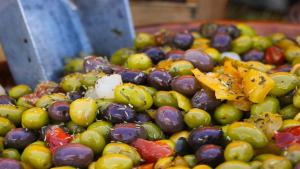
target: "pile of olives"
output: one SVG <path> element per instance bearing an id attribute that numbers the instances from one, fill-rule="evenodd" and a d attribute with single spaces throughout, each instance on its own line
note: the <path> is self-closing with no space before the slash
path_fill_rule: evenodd
<path id="1" fill-rule="evenodd" d="M 134 48 L 121 48 L 109 57 L 87 56 L 68 60 L 65 67 L 65 75 L 60 82 L 42 82 L 33 89 L 23 83 L 0 91 L 0 169 L 73 169 L 77 168 L 100 169 L 210 169 L 300 169 L 300 91 L 298 87 L 300 83 L 300 38 L 288 37 L 280 32 L 267 36 L 257 35 L 254 29 L 245 24 L 225 25 L 205 23 L 198 28 L 179 32 L 163 30 L 154 34 L 140 33 L 136 35 Z M 258 77 L 248 77 L 247 86 L 243 86 L 245 82 L 242 75 L 250 71 L 257 73 Z M 233 76 L 224 82 L 221 77 L 227 72 L 237 75 L 242 81 Z M 238 86 L 246 96 L 232 92 L 229 86 Z M 253 87 L 251 83 L 265 85 L 267 81 L 270 89 Z M 226 92 L 238 97 L 229 99 L 220 99 L 227 97 Z M 195 71 L 200 72 L 201 77 L 196 75 Z M 247 96 L 256 92 L 258 94 Z M 238 100 L 242 97 L 243 101 Z"/>

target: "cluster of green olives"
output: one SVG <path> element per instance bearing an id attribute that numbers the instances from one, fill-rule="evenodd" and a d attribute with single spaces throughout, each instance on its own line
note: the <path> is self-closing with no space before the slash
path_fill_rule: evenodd
<path id="1" fill-rule="evenodd" d="M 196 29 L 179 32 L 163 30 L 154 34 L 140 33 L 136 35 L 134 48 L 123 48 L 118 50 L 108 58 L 102 57 L 90 56 L 68 60 L 65 67 L 65 75 L 60 82 L 42 82 L 33 89 L 23 83 L 0 91 L 0 169 L 73 169 L 77 168 L 100 169 L 234 169 L 300 169 L 300 91 L 298 87 L 300 83 L 300 51 L 299 36 L 296 40 L 279 33 L 275 33 L 269 36 L 258 35 L 250 26 L 244 24 L 224 25 L 205 23 Z M 260 76 L 247 77 L 247 81 L 241 76 L 252 70 Z M 234 80 L 222 81 L 227 71 L 240 77 L 229 76 Z M 227 100 L 226 92 L 236 97 Z M 245 91 L 236 92 L 234 85 Z M 253 84 L 266 86 L 260 89 Z M 228 59 L 233 65 L 228 66 Z M 195 74 L 196 69 L 201 76 Z"/>

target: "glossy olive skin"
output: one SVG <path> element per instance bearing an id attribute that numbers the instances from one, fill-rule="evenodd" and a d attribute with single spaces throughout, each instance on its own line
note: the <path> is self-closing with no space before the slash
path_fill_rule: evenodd
<path id="1" fill-rule="evenodd" d="M 94 155 L 92 150 L 86 146 L 85 146 L 81 144 L 68 144 L 60 147 L 55 151 L 53 155 L 52 160 L 55 166 L 72 166 L 80 168 L 87 168 L 89 164 L 93 161 Z"/>
<path id="2" fill-rule="evenodd" d="M 119 73 L 121 75 L 122 79 L 123 82 L 128 83 L 132 83 L 140 85 L 145 84 L 147 80 L 147 74 L 141 71 L 135 70 L 124 70 Z"/>
<path id="3" fill-rule="evenodd" d="M 219 145 L 223 143 L 223 133 L 221 129 L 216 127 L 200 127 L 191 131 L 190 135 L 189 136 L 188 141 L 191 147 L 196 150 L 201 146 L 205 144 L 215 144 Z"/>
<path id="4" fill-rule="evenodd" d="M 222 52 L 229 51 L 231 48 L 231 44 L 232 38 L 226 33 L 219 33 L 215 34 L 212 38 L 212 42 L 211 42 L 212 47 L 216 48 L 217 49 Z"/>
<path id="5" fill-rule="evenodd" d="M 176 141 L 175 146 L 175 150 L 176 154 L 181 156 L 189 154 L 191 150 L 191 148 L 188 143 L 186 138 L 182 137 L 181 137 Z"/>
<path id="6" fill-rule="evenodd" d="M 48 108 L 48 114 L 51 119 L 57 122 L 66 122 L 70 121 L 69 109 L 70 105 L 68 102 L 63 101 L 59 101 L 54 103 Z"/>
<path id="7" fill-rule="evenodd" d="M 130 107 L 126 105 L 114 103 L 109 105 L 105 113 L 104 114 L 104 118 L 114 124 L 118 123 L 127 122 L 133 122 L 135 118 L 136 114 L 135 110 L 134 110 Z"/>
<path id="8" fill-rule="evenodd" d="M 113 71 L 109 62 L 102 57 L 89 56 L 84 59 L 84 68 L 85 72 L 96 71 L 101 71 L 108 74 L 112 73 Z"/>
<path id="9" fill-rule="evenodd" d="M 0 104 L 14 104 L 14 100 L 13 99 L 6 95 L 0 95 Z"/>
<path id="10" fill-rule="evenodd" d="M 166 57 L 166 55 L 162 49 L 157 47 L 151 47 L 147 49 L 143 52 L 145 52 L 147 56 L 149 56 L 153 63 L 156 64 L 160 61 L 165 59 Z"/>
<path id="11" fill-rule="evenodd" d="M 110 135 L 111 140 L 116 141 L 118 141 L 129 144 L 130 143 L 134 141 L 138 138 L 146 138 L 147 136 L 145 129 L 141 126 L 138 125 L 134 123 L 125 123 L 121 124 L 118 124 L 114 126 L 111 130 Z"/>
<path id="12" fill-rule="evenodd" d="M 144 123 L 150 121 L 151 121 L 151 117 L 147 114 L 145 113 L 138 113 L 135 117 L 135 118 L 134 122 L 139 124 Z"/>
<path id="13" fill-rule="evenodd" d="M 177 109 L 173 107 L 169 106 L 161 106 L 157 111 L 155 117 L 155 121 L 156 123 L 164 132 L 169 133 L 174 133 L 179 131 L 182 130 L 183 126 L 184 126 L 183 117 L 182 113 Z"/>
<path id="14" fill-rule="evenodd" d="M 264 52 L 256 49 L 253 49 L 247 52 L 242 56 L 242 60 L 245 61 L 262 61 L 264 58 Z"/>
<path id="15" fill-rule="evenodd" d="M 166 59 L 175 60 L 179 60 L 183 58 L 184 52 L 184 51 L 176 49 L 174 49 L 170 51 L 166 54 Z"/>
<path id="16" fill-rule="evenodd" d="M 219 26 L 217 24 L 213 23 L 204 23 L 206 24 L 202 24 L 200 27 L 199 31 L 202 36 L 209 38 L 213 37 L 213 36 L 217 31 Z"/>
<path id="17" fill-rule="evenodd" d="M 15 128 L 8 132 L 5 137 L 5 147 L 8 148 L 12 148 L 19 149 L 19 150 L 23 149 L 36 140 L 36 137 L 33 132 L 24 128 Z"/>
<path id="18" fill-rule="evenodd" d="M 68 91 L 67 96 L 71 101 L 73 101 L 82 97 L 83 97 L 83 92 L 79 91 L 71 91 L 73 92 L 69 92 Z"/>
<path id="19" fill-rule="evenodd" d="M 202 71 L 207 72 L 212 71 L 214 67 L 214 63 L 211 57 L 205 53 L 199 50 L 194 49 L 190 49 L 186 51 L 184 55 L 184 59 L 191 62 L 194 66 L 195 67 Z"/>
<path id="20" fill-rule="evenodd" d="M 251 144 L 248 143 L 243 141 L 234 141 L 232 142 L 226 146 L 224 153 L 224 158 L 225 156 L 226 161 L 235 160 L 244 161 L 246 162 L 251 160 L 254 154 L 254 151 L 251 145 Z"/>
<path id="21" fill-rule="evenodd" d="M 202 109 L 207 111 L 210 112 L 212 111 L 219 106 L 222 102 L 220 100 L 216 99 L 214 92 L 210 90 L 204 89 L 199 90 L 201 91 L 196 92 L 194 96 L 193 96 L 191 100 L 192 106 L 192 107 Z"/>
<path id="22" fill-rule="evenodd" d="M 159 90 L 169 90 L 171 85 L 172 78 L 171 74 L 166 71 L 162 70 L 155 70 L 151 72 L 150 72 L 148 76 L 148 81 L 149 85 Z"/>
<path id="23" fill-rule="evenodd" d="M 20 162 L 16 160 L 8 158 L 0 158 L 0 168 L 3 169 L 23 169 L 23 168 Z"/>
<path id="24" fill-rule="evenodd" d="M 189 49 L 192 45 L 194 40 L 193 36 L 189 33 L 185 32 L 187 33 L 177 33 L 174 38 L 173 40 L 173 44 L 176 45 L 174 46 L 180 49 L 185 50 Z"/>
<path id="25" fill-rule="evenodd" d="M 200 89 L 200 85 L 194 76 L 188 75 L 184 75 L 174 79 L 171 84 L 172 89 L 183 94 L 188 96 L 192 96 Z"/>
<path id="26" fill-rule="evenodd" d="M 217 145 L 211 144 L 207 144 L 202 146 L 196 151 L 196 157 L 199 163 L 204 164 L 206 164 L 213 167 L 217 166 L 219 164 L 224 161 L 223 151 L 222 147 Z"/>

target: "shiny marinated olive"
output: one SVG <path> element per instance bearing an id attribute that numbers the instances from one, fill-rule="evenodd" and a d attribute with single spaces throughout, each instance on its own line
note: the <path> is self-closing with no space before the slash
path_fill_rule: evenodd
<path id="1" fill-rule="evenodd" d="M 32 92 L 31 88 L 29 86 L 22 84 L 15 86 L 9 90 L 9 96 L 15 99 L 17 99 L 23 96 Z"/>
<path id="2" fill-rule="evenodd" d="M 33 143 L 36 139 L 36 137 L 32 131 L 22 128 L 17 128 L 13 129 L 6 134 L 4 142 L 5 143 L 5 147 L 9 148 L 13 148 L 21 150 L 28 146 L 29 144 Z"/>
<path id="3" fill-rule="evenodd" d="M 193 49 L 189 49 L 191 50 L 187 50 L 184 55 L 184 59 L 192 63 L 194 67 L 198 68 L 200 70 L 206 72 L 212 71 L 214 67 L 214 63 L 211 57 L 207 54 L 206 53 L 199 50 Z"/>
<path id="4" fill-rule="evenodd" d="M 36 145 L 32 144 L 34 145 L 30 145 L 25 148 L 21 156 L 21 161 L 28 164 L 33 167 L 39 169 L 43 169 L 41 168 L 47 169 L 51 167 L 52 165 L 52 156 L 50 151 L 47 147 L 40 145 Z"/>
<path id="5" fill-rule="evenodd" d="M 240 31 L 241 35 L 246 35 L 251 36 L 251 37 L 256 35 L 256 33 L 254 29 L 248 25 L 241 23 L 237 24 L 236 26 Z"/>
<path id="6" fill-rule="evenodd" d="M 224 153 L 225 160 L 228 161 L 236 160 L 243 161 L 247 162 L 247 161 L 251 160 L 254 154 L 254 151 L 252 147 L 248 142 L 242 141 L 234 141 L 232 142 L 226 146 Z"/>
<path id="7" fill-rule="evenodd" d="M 104 118 L 114 124 L 118 123 L 127 122 L 133 122 L 135 118 L 136 114 L 134 110 L 130 107 L 126 105 L 113 103 L 109 105 L 105 113 L 104 114 Z"/>
<path id="8" fill-rule="evenodd" d="M 109 133 L 111 128 L 112 128 L 112 124 L 110 122 L 101 120 L 96 122 L 95 122 L 88 126 L 87 130 L 92 130 L 97 132 L 105 138 L 108 138 Z"/>
<path id="9" fill-rule="evenodd" d="M 177 33 L 174 38 L 173 41 L 173 42 L 175 46 L 176 47 L 180 49 L 185 50 L 189 49 L 192 45 L 194 40 L 193 36 L 189 33 L 185 32 L 181 33 Z"/>
<path id="10" fill-rule="evenodd" d="M 13 159 L 5 158 L 0 158 L 0 168 L 3 169 L 24 169 L 19 161 Z"/>
<path id="11" fill-rule="evenodd" d="M 145 70 L 152 67 L 153 64 L 152 61 L 146 54 L 142 53 L 137 53 L 139 54 L 134 54 L 130 56 L 129 57 L 127 60 L 126 64 L 129 69 L 141 70 Z"/>
<path id="12" fill-rule="evenodd" d="M 142 124 L 142 125 L 145 130 L 147 134 L 147 139 L 150 140 L 159 140 L 164 138 L 165 137 L 164 134 L 160 128 L 155 124 L 151 122 L 146 122 Z"/>
<path id="13" fill-rule="evenodd" d="M 51 119 L 57 122 L 66 122 L 70 121 L 69 109 L 70 105 L 68 102 L 63 101 L 59 101 L 54 103 L 48 108 L 48 114 L 50 118 Z"/>
<path id="14" fill-rule="evenodd" d="M 14 104 L 15 101 L 10 97 L 6 95 L 0 95 L 0 103 L 1 105 L 5 105 L 12 104 L 10 105 Z"/>
<path id="15" fill-rule="evenodd" d="M 0 136 L 5 136 L 7 132 L 8 132 L 12 129 L 16 127 L 15 126 L 11 121 L 6 118 L 2 117 L 0 117 Z"/>
<path id="16" fill-rule="evenodd" d="M 183 59 L 184 51 L 176 49 L 174 49 L 170 51 L 166 54 L 166 59 L 175 60 L 179 60 Z"/>
<path id="17" fill-rule="evenodd" d="M 193 74 L 192 73 L 191 71 L 194 67 L 192 63 L 188 61 L 184 60 L 178 60 L 180 61 L 176 61 L 171 64 L 169 71 L 172 76 L 189 75 Z"/>
<path id="18" fill-rule="evenodd" d="M 35 107 L 46 108 L 47 108 L 52 104 L 57 101 L 68 101 L 67 96 L 61 93 L 53 93 L 55 94 L 44 95 L 40 98 L 37 101 L 35 105 L 37 106 Z"/>
<path id="19" fill-rule="evenodd" d="M 39 129 L 47 124 L 48 124 L 49 121 L 47 112 L 44 109 L 36 107 L 26 110 L 22 115 L 22 125 L 24 128 L 33 129 Z"/>
<path id="20" fill-rule="evenodd" d="M 105 140 L 104 136 L 103 136 L 97 132 L 93 130 L 87 130 L 80 134 L 80 143 L 90 148 L 94 151 L 95 154 L 101 153 L 105 145 Z"/>
<path id="21" fill-rule="evenodd" d="M 147 74 L 141 71 L 131 70 L 124 70 L 119 73 L 121 75 L 122 79 L 123 82 L 126 83 L 133 83 L 139 85 L 145 84 L 147 80 Z"/>
<path id="22" fill-rule="evenodd" d="M 284 54 L 287 61 L 289 61 L 291 63 L 296 57 L 300 56 L 300 47 L 293 45 L 290 46 L 289 45 L 287 49 L 286 49 Z"/>
<path id="23" fill-rule="evenodd" d="M 74 74 L 70 74 L 66 76 L 64 76 L 64 77 L 60 83 L 60 87 L 66 92 L 78 91 L 82 85 L 81 82 L 82 75 L 79 73 L 72 73 Z"/>
<path id="24" fill-rule="evenodd" d="M 68 122 L 66 126 L 68 129 L 70 133 L 75 134 L 80 133 L 86 130 L 85 129 L 85 128 L 74 123 L 75 122 L 69 121 L 71 122 Z"/>
<path id="25" fill-rule="evenodd" d="M 259 168 L 264 169 L 271 169 L 269 168 L 278 169 L 291 169 L 293 168 L 291 162 L 287 159 L 283 157 L 279 156 L 274 156 L 269 158 L 268 158 L 262 162 L 262 166 Z"/>
<path id="26" fill-rule="evenodd" d="M 251 37 L 246 35 L 243 35 L 239 37 L 232 41 L 232 51 L 239 54 L 247 52 L 250 48 L 251 49 L 253 43 Z"/>
<path id="27" fill-rule="evenodd" d="M 138 138 L 146 138 L 147 136 L 147 134 L 144 128 L 141 126 L 134 123 L 125 123 L 121 124 L 118 124 L 114 126 L 111 130 L 110 135 L 111 140 L 116 141 L 118 141 L 129 144 L 130 143 L 134 141 Z"/>
<path id="28" fill-rule="evenodd" d="M 171 84 L 172 89 L 183 94 L 188 96 L 192 96 L 200 89 L 200 85 L 194 76 L 189 75 L 185 75 L 183 76 L 179 76 L 179 77 L 174 79 Z"/>
<path id="29" fill-rule="evenodd" d="M 271 46 L 272 46 L 272 41 L 270 40 L 266 37 L 259 36 L 255 36 L 253 37 L 252 38 L 253 44 L 253 48 L 256 49 L 260 50 L 262 51 Z"/>
<path id="30" fill-rule="evenodd" d="M 243 114 L 242 112 L 233 105 L 226 103 L 227 104 L 223 104 L 218 107 L 217 108 L 214 113 L 214 119 L 219 123 L 223 125 L 230 124 L 236 121 L 238 121 L 242 118 Z"/>
<path id="31" fill-rule="evenodd" d="M 206 89 L 201 89 L 200 91 L 196 92 L 194 96 L 193 96 L 191 100 L 192 106 L 192 107 L 202 109 L 207 111 L 210 112 L 214 111 L 215 107 L 216 108 L 222 103 L 221 100 L 216 99 L 214 92 L 210 90 Z"/>
<path id="32" fill-rule="evenodd" d="M 289 105 L 283 108 L 279 111 L 280 116 L 281 115 L 283 119 L 293 119 L 300 111 L 300 109 L 295 107 L 295 106 L 291 104 L 292 105 Z"/>
<path id="33" fill-rule="evenodd" d="M 64 67 L 64 71 L 67 73 L 70 73 L 79 72 L 83 71 L 84 67 L 83 69 L 83 62 L 84 62 L 83 58 L 68 58 L 64 60 L 66 61 L 64 62 L 66 62 Z"/>
<path id="34" fill-rule="evenodd" d="M 263 61 L 264 57 L 264 52 L 260 51 L 256 49 L 253 49 L 247 52 L 242 56 L 242 60 L 245 61 Z"/>
<path id="35" fill-rule="evenodd" d="M 138 113 L 135 117 L 135 118 L 134 122 L 138 124 L 140 124 L 151 121 L 151 118 L 148 114 L 144 113 Z"/>
<path id="36" fill-rule="evenodd" d="M 210 114 L 205 111 L 201 109 L 194 108 L 190 110 L 184 115 L 184 120 L 187 126 L 191 128 L 195 128 L 203 126 L 207 126 L 211 123 L 211 119 Z"/>
<path id="37" fill-rule="evenodd" d="M 202 164 L 206 164 L 210 166 L 214 167 L 218 165 L 224 161 L 224 159 L 223 150 L 221 146 L 219 146 L 211 144 L 207 144 L 202 146 L 196 151 L 196 157 L 199 163 Z"/>
<path id="38" fill-rule="evenodd" d="M 172 80 L 172 76 L 166 71 L 162 70 L 154 70 L 150 72 L 148 76 L 148 81 L 149 85 L 150 85 L 155 88 L 159 90 L 166 90 L 170 89 L 170 85 Z"/>
<path id="39" fill-rule="evenodd" d="M 209 38 L 213 37 L 213 36 L 217 31 L 219 27 L 217 24 L 213 23 L 205 23 L 201 25 L 199 31 L 202 36 Z"/>
<path id="40" fill-rule="evenodd" d="M 207 165 L 204 165 L 200 164 L 202 165 L 197 165 L 191 169 L 213 169 L 211 167 Z"/>
<path id="41" fill-rule="evenodd" d="M 161 106 L 157 111 L 155 117 L 155 121 L 156 123 L 164 132 L 169 133 L 174 133 L 179 131 L 183 128 L 183 124 L 184 125 L 182 112 L 175 108 L 170 106 Z"/>
<path id="42" fill-rule="evenodd" d="M 0 116 L 3 117 L 7 118 L 8 119 L 16 125 L 17 125 L 21 123 L 22 114 L 26 109 L 25 107 L 10 105 L 0 105 Z"/>
<path id="43" fill-rule="evenodd" d="M 157 107 L 166 106 L 170 106 L 177 107 L 177 100 L 173 97 L 171 93 L 167 91 L 159 91 L 155 93 L 153 97 L 154 105 Z"/>
<path id="44" fill-rule="evenodd" d="M 280 105 L 279 107 L 279 102 L 276 98 L 268 96 L 269 97 L 266 97 L 262 103 L 255 104 L 251 106 L 251 114 L 260 114 L 266 112 L 277 113 L 279 111 Z"/>
<path id="45" fill-rule="evenodd" d="M 190 134 L 188 140 L 189 143 L 191 147 L 195 150 L 196 150 L 203 145 L 208 144 L 215 144 L 219 145 L 223 143 L 223 133 L 221 129 L 216 127 L 198 127 L 200 128 L 193 129 Z"/>
<path id="46" fill-rule="evenodd" d="M 175 143 L 175 150 L 176 154 L 181 156 L 186 155 L 190 153 L 191 153 L 191 148 L 188 143 L 187 139 L 183 137 L 180 137 Z"/>
<path id="47" fill-rule="evenodd" d="M 118 50 L 113 54 L 112 55 L 110 58 L 111 63 L 114 64 L 119 65 L 123 65 L 127 60 L 130 55 L 134 54 L 134 50 L 129 48 L 122 48 Z"/>
<path id="48" fill-rule="evenodd" d="M 231 36 L 230 36 L 226 33 L 219 33 L 215 34 L 212 38 L 212 42 L 211 43 L 212 47 L 213 47 L 217 49 L 222 52 L 227 51 L 229 51 L 231 48 L 231 43 L 232 39 Z"/>
<path id="49" fill-rule="evenodd" d="M 297 76 L 294 75 L 289 73 L 279 72 L 278 73 L 274 73 L 269 76 L 274 80 L 275 84 L 275 85 L 270 92 L 271 95 L 277 96 L 281 96 L 286 94 L 294 89 L 299 83 L 300 82 Z"/>
<path id="50" fill-rule="evenodd" d="M 88 98 L 83 98 L 73 101 L 70 105 L 70 117 L 71 119 L 74 123 L 79 125 L 85 127 L 92 123 L 95 120 L 97 112 L 97 106 L 96 102 L 92 99 Z"/>
<path id="51" fill-rule="evenodd" d="M 84 58 L 84 64 L 83 62 L 85 72 L 98 71 L 103 72 L 107 74 L 109 74 L 113 72 L 111 65 L 104 57 L 88 56 Z"/>
<path id="52" fill-rule="evenodd" d="M 252 169 L 250 165 L 248 163 L 240 161 L 229 161 L 225 162 L 217 166 L 216 169 Z"/>
<path id="53" fill-rule="evenodd" d="M 155 40 L 153 35 L 146 33 L 138 33 L 136 36 L 135 41 L 134 39 L 134 44 L 135 48 L 140 49 L 142 49 L 146 47 L 153 46 L 155 45 Z"/>
<path id="54" fill-rule="evenodd" d="M 165 59 L 166 57 L 166 55 L 162 49 L 157 47 L 151 47 L 145 51 L 145 54 L 150 57 L 153 63 L 156 64 L 160 61 Z"/>
<path id="55" fill-rule="evenodd" d="M 4 149 L 2 153 L 2 157 L 4 158 L 8 158 L 18 160 L 20 160 L 20 152 L 19 154 L 18 150 L 11 148 L 7 148 L 9 149 Z"/>
<path id="56" fill-rule="evenodd" d="M 96 161 L 95 169 L 132 169 L 133 167 L 133 163 L 132 159 L 131 159 L 125 155 L 119 154 L 108 154 L 99 158 L 97 162 Z"/>
<path id="57" fill-rule="evenodd" d="M 175 133 L 172 135 L 171 136 L 169 139 L 175 143 L 176 143 L 179 138 L 183 138 L 188 139 L 189 135 L 189 132 L 187 131 L 183 131 L 185 130 Z"/>
<path id="58" fill-rule="evenodd" d="M 219 51 L 217 49 L 213 48 L 207 48 L 203 51 L 207 54 L 213 59 L 214 63 L 217 63 L 221 61 L 221 55 Z"/>
<path id="59" fill-rule="evenodd" d="M 92 163 L 94 156 L 93 151 L 88 147 L 81 144 L 68 144 L 60 147 L 53 153 L 53 157 L 52 160 L 54 165 L 57 166 L 73 166 L 79 168 L 87 168 L 90 163 Z"/>

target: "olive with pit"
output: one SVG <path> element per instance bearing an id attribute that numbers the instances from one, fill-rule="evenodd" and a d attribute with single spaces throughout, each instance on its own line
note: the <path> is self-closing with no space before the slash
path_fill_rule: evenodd
<path id="1" fill-rule="evenodd" d="M 251 160 L 254 154 L 254 151 L 252 147 L 248 142 L 242 141 L 234 141 L 232 142 L 226 146 L 224 154 L 226 161 L 237 160 L 241 161 L 245 161 L 246 162 Z"/>
<path id="2" fill-rule="evenodd" d="M 110 132 L 110 136 L 111 140 L 116 141 L 117 141 L 129 144 L 136 140 L 138 138 L 146 138 L 147 136 L 145 129 L 141 126 L 134 123 L 124 123 L 120 124 L 117 124 L 112 128 Z"/>
<path id="3" fill-rule="evenodd" d="M 39 129 L 47 124 L 48 124 L 49 120 L 48 118 L 48 114 L 44 109 L 36 107 L 28 109 L 24 113 L 23 111 L 22 118 L 22 126 L 25 128 L 36 130 Z"/>
<path id="4" fill-rule="evenodd" d="M 150 140 L 156 140 L 163 139 L 165 137 L 163 132 L 162 131 L 155 123 L 150 122 L 146 122 L 142 124 L 142 125 L 145 130 L 147 134 L 147 139 Z"/>
<path id="5" fill-rule="evenodd" d="M 169 70 L 170 74 L 175 77 L 175 76 L 188 75 L 192 75 L 192 74 L 191 70 L 195 68 L 194 67 L 193 65 L 190 61 L 184 60 L 179 60 L 177 61 L 176 61 L 172 63 L 171 64 Z"/>
<path id="6" fill-rule="evenodd" d="M 110 132 L 111 127 L 112 129 L 112 124 L 110 122 L 102 120 L 98 121 L 97 121 L 93 123 L 90 125 L 89 126 L 87 129 L 88 130 L 92 130 L 97 132 L 101 135 L 105 137 L 107 139 Z"/>
<path id="7" fill-rule="evenodd" d="M 148 81 L 149 85 L 159 90 L 168 90 L 170 89 L 170 85 L 172 80 L 172 78 L 171 74 L 166 71 L 162 70 L 154 70 L 150 72 L 148 76 Z"/>
<path id="8" fill-rule="evenodd" d="M 223 125 L 230 124 L 236 121 L 238 121 L 242 118 L 243 114 L 242 112 L 233 105 L 231 104 L 225 103 L 216 108 L 215 112 L 214 113 L 214 119 L 219 123 Z"/>
<path id="9" fill-rule="evenodd" d="M 219 145 L 223 143 L 223 133 L 221 129 L 217 127 L 200 127 L 191 131 L 190 135 L 189 136 L 188 141 L 191 147 L 196 150 L 200 147 L 205 144 L 214 144 Z"/>
<path id="10" fill-rule="evenodd" d="M 48 114 L 51 119 L 57 122 L 66 122 L 70 121 L 70 117 L 69 112 L 70 104 L 68 102 L 64 101 L 58 101 L 54 103 L 48 108 Z"/>
<path id="11" fill-rule="evenodd" d="M 31 131 L 27 129 L 23 128 L 17 128 L 13 129 L 6 134 L 4 142 L 5 143 L 5 147 L 9 148 L 13 148 L 21 150 L 28 146 L 29 144 L 33 143 L 36 139 L 36 138 L 35 134 Z"/>
<path id="12" fill-rule="evenodd" d="M 135 110 L 134 110 L 130 107 L 126 105 L 114 103 L 109 105 L 105 113 L 104 114 L 104 118 L 114 124 L 118 123 L 127 122 L 133 122 L 135 118 L 136 115 Z"/>
<path id="13" fill-rule="evenodd" d="M 229 51 L 231 48 L 231 43 L 232 39 L 231 36 L 230 36 L 226 33 L 219 33 L 215 34 L 212 38 L 212 42 L 211 43 L 212 47 L 216 48 L 217 49 L 222 52 Z"/>
<path id="14" fill-rule="evenodd" d="M 54 152 L 52 160 L 55 166 L 72 166 L 80 168 L 87 168 L 90 163 L 92 163 L 94 156 L 93 151 L 88 147 L 81 144 L 75 144 L 71 143 L 71 144 L 64 145 L 60 147 Z"/>
<path id="15" fill-rule="evenodd" d="M 162 49 L 157 47 L 151 47 L 147 49 L 146 48 L 145 53 L 148 57 L 149 56 L 153 63 L 156 64 L 160 61 L 165 59 L 166 57 L 166 55 Z"/>
<path id="16" fill-rule="evenodd" d="M 133 167 L 133 163 L 132 158 L 131 160 L 128 156 L 121 154 L 107 154 L 99 158 L 97 162 L 96 161 L 95 169 L 132 169 Z"/>
<path id="17" fill-rule="evenodd" d="M 155 121 L 156 123 L 164 132 L 169 133 L 174 133 L 180 131 L 183 127 L 184 125 L 182 112 L 175 108 L 170 106 L 161 106 L 157 111 L 155 117 Z"/>
<path id="18" fill-rule="evenodd" d="M 214 63 L 211 57 L 207 54 L 206 53 L 199 50 L 194 49 L 190 49 L 186 51 L 184 55 L 184 59 L 192 63 L 194 67 L 198 68 L 200 70 L 205 72 L 209 72 L 213 70 L 214 66 Z"/>
<path id="19" fill-rule="evenodd" d="M 138 84 L 138 85 L 145 84 L 147 80 L 147 74 L 141 71 L 133 70 L 124 70 L 119 73 L 121 75 L 122 79 L 123 82 L 127 83 L 131 83 Z"/>
<path id="20" fill-rule="evenodd" d="M 189 75 L 185 75 L 174 79 L 171 84 L 172 89 L 183 94 L 188 96 L 192 96 L 200 89 L 200 85 L 194 76 Z"/>
<path id="21" fill-rule="evenodd" d="M 196 151 L 196 155 L 197 161 L 201 164 L 206 164 L 210 166 L 215 167 L 224 161 L 224 158 L 223 151 L 222 147 L 217 145 L 211 144 L 207 144 L 202 146 Z"/>
<path id="22" fill-rule="evenodd" d="M 192 97 L 191 101 L 192 107 L 202 109 L 206 111 L 211 112 L 215 110 L 215 108 L 216 108 L 222 103 L 221 100 L 216 99 L 214 92 L 210 90 L 206 89 L 201 89 L 200 91 L 196 92 L 194 96 Z"/>
<path id="23" fill-rule="evenodd" d="M 174 38 L 173 41 L 173 42 L 175 46 L 176 47 L 180 49 L 185 50 L 189 49 L 192 45 L 194 40 L 193 36 L 189 33 L 185 32 L 181 33 L 177 33 Z"/>

